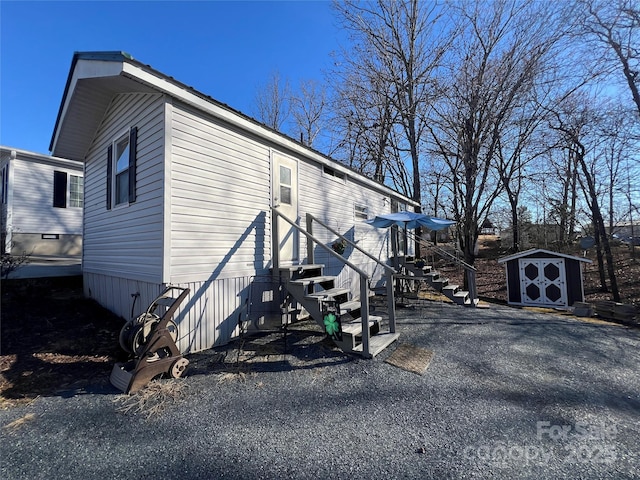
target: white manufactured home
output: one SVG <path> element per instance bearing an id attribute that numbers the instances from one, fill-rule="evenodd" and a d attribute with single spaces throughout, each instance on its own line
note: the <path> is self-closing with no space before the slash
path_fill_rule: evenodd
<path id="1" fill-rule="evenodd" d="M 338 302 L 357 324 L 373 326 L 364 333 L 343 321 L 345 336 L 352 335 L 345 350 L 360 349 L 366 357 L 373 355 L 368 336 L 381 336 L 377 318 L 368 315 L 368 298 L 373 287 L 390 284 L 388 230 L 374 228 L 364 223 L 367 218 L 401 209 L 415 210 L 415 203 L 394 191 L 273 130 L 121 52 L 90 52 L 74 54 L 51 142 L 52 154 L 85 163 L 85 192 L 83 262 L 84 293 L 127 320 L 132 314 L 132 296 L 138 297 L 137 315 L 167 284 L 188 287 L 191 293 L 175 317 L 179 327 L 178 348 L 185 354 L 228 342 L 246 325 L 259 327 L 294 310 L 318 317 L 329 298 Z M 398 337 L 392 324 L 386 339 L 377 343 L 389 343 Z M 347 247 L 340 255 L 331 247 L 337 241 Z"/>
<path id="2" fill-rule="evenodd" d="M 83 179 L 83 162 L 65 159 L 9 147 L 0 146 L 0 207 L 2 224 L 1 239 L 2 252 L 11 254 L 80 256 L 82 245 Z"/>

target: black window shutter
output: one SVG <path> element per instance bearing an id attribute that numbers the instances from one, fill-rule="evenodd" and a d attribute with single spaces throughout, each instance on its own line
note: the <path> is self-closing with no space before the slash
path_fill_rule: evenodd
<path id="1" fill-rule="evenodd" d="M 112 145 L 109 145 L 107 153 L 107 167 L 106 190 L 106 207 L 109 211 L 112 207 L 112 169 L 113 165 L 112 154 Z"/>
<path id="2" fill-rule="evenodd" d="M 136 201 L 136 168 L 137 146 L 137 127 L 133 127 L 130 132 L 129 153 L 129 203 L 132 203 Z"/>
<path id="3" fill-rule="evenodd" d="M 53 207 L 62 208 L 66 208 L 67 178 L 67 172 L 54 171 L 53 194 Z"/>

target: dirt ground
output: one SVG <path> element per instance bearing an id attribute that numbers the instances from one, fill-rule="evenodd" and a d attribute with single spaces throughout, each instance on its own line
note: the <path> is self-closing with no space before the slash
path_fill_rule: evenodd
<path id="1" fill-rule="evenodd" d="M 0 404 L 0 408 L 9 408 L 14 405 L 29 402 L 39 396 L 61 395 L 98 382 L 107 382 L 114 363 L 126 359 L 126 354 L 119 348 L 118 335 L 125 321 L 98 305 L 95 301 L 83 297 L 81 277 L 68 277 L 36 280 L 8 280 L 1 283 Z M 506 283 L 504 267 L 495 260 L 505 254 L 493 238 L 488 237 L 482 242 L 479 257 L 476 261 L 479 298 L 489 302 L 506 303 Z M 633 304 L 640 309 L 640 250 L 635 260 L 631 258 L 628 247 L 621 246 L 616 249 L 616 272 L 623 303 Z M 595 262 L 584 269 L 586 301 L 591 302 L 602 299 L 611 299 L 610 293 L 601 291 L 598 282 L 597 266 Z M 451 281 L 460 282 L 461 272 L 448 264 L 437 266 Z M 582 252 L 572 252 L 578 256 Z"/>
<path id="2" fill-rule="evenodd" d="M 83 297 L 81 276 L 41 279 L 3 280 L 1 289 L 0 409 L 30 401 L 40 395 L 55 395 L 67 390 L 81 388 L 98 378 L 107 378 L 116 359 L 122 359 L 124 354 L 119 347 L 118 336 L 124 321 L 98 305 L 95 301 Z"/>

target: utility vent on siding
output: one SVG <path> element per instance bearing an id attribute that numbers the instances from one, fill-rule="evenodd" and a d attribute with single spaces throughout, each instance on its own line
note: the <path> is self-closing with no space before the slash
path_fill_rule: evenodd
<path id="1" fill-rule="evenodd" d="M 368 207 L 360 204 L 355 204 L 354 206 L 354 210 L 355 218 L 358 219 L 362 219 L 366 220 L 368 217 Z"/>
<path id="2" fill-rule="evenodd" d="M 345 174 L 337 171 L 325 165 L 323 167 L 323 174 L 340 180 L 343 181 L 345 180 Z"/>

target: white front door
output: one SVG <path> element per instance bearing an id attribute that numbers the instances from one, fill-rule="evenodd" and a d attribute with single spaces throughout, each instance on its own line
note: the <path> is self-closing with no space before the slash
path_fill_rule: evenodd
<path id="1" fill-rule="evenodd" d="M 273 189 L 273 203 L 278 209 L 280 213 L 298 224 L 298 166 L 297 161 L 274 152 L 273 159 L 274 170 L 273 175 L 274 182 Z M 299 235 L 297 230 L 284 220 L 278 217 L 278 242 L 280 250 L 280 264 L 291 264 L 299 261 Z"/>
<path id="2" fill-rule="evenodd" d="M 564 259 L 519 259 L 521 298 L 522 303 L 526 305 L 566 306 L 567 300 L 566 281 Z"/>

